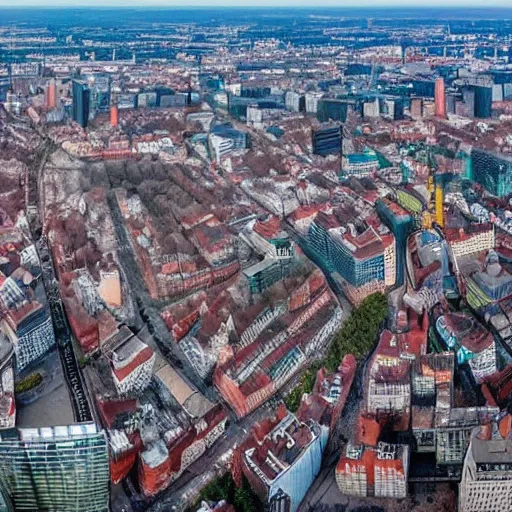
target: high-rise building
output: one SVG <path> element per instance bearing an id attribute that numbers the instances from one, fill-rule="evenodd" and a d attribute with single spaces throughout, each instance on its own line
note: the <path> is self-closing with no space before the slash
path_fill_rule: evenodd
<path id="1" fill-rule="evenodd" d="M 342 150 L 342 130 L 340 125 L 326 125 L 320 127 L 312 132 L 312 139 L 313 153 L 321 156 L 325 156 L 331 154 L 339 154 Z"/>
<path id="2" fill-rule="evenodd" d="M 474 88 L 464 88 L 463 91 L 463 100 L 467 110 L 467 117 L 472 118 L 475 116 L 475 112 L 476 94 Z"/>
<path id="3" fill-rule="evenodd" d="M 445 87 L 444 80 L 441 76 L 436 80 L 435 87 L 435 113 L 436 117 L 442 118 L 446 118 L 446 108 Z"/>
<path id="4" fill-rule="evenodd" d="M 404 282 L 404 278 L 406 250 L 407 239 L 409 234 L 413 229 L 413 218 L 411 214 L 396 203 L 385 198 L 376 202 L 376 210 L 383 221 L 392 232 L 395 238 L 396 244 L 396 284 L 401 286 Z"/>
<path id="5" fill-rule="evenodd" d="M 421 98 L 412 98 L 410 104 L 410 114 L 413 119 L 420 119 L 423 115 L 423 99 Z"/>
<path id="6" fill-rule="evenodd" d="M 103 74 L 95 74 L 88 77 L 88 81 L 90 92 L 90 109 L 94 112 L 108 112 L 111 104 L 111 79 L 109 75 Z"/>
<path id="7" fill-rule="evenodd" d="M 512 157 L 490 152 L 480 149 L 473 149 L 471 152 L 471 162 L 474 180 L 481 185 L 490 193 L 501 198 L 512 193 Z"/>
<path id="8" fill-rule="evenodd" d="M 334 99 L 325 99 L 323 98 L 318 100 L 317 107 L 317 117 L 321 122 L 334 121 L 338 121 L 345 122 L 346 120 L 348 109 L 348 104 L 346 101 Z"/>
<path id="9" fill-rule="evenodd" d="M 47 94 L 46 98 L 47 102 L 47 105 L 46 105 L 49 110 L 56 108 L 56 97 L 57 93 L 55 80 L 53 79 L 52 79 L 49 84 L 47 90 Z"/>
<path id="10" fill-rule="evenodd" d="M 287 91 L 285 95 L 285 103 L 286 109 L 295 112 L 303 111 L 305 108 L 305 99 L 304 95 L 302 95 L 294 91 Z"/>
<path id="11" fill-rule="evenodd" d="M 72 113 L 72 117 L 83 129 L 87 126 L 89 118 L 90 100 L 90 89 L 85 81 L 75 80 L 74 79 L 72 89 L 73 96 Z"/>
<path id="12" fill-rule="evenodd" d="M 118 108 L 116 105 L 112 105 L 111 107 L 110 114 L 110 123 L 112 127 L 117 127 L 118 123 Z"/>
<path id="13" fill-rule="evenodd" d="M 493 91 L 491 87 L 484 87 L 476 86 L 473 88 L 474 92 L 474 113 L 475 117 L 480 118 L 491 118 L 492 103 L 492 99 Z"/>
<path id="14" fill-rule="evenodd" d="M 93 422 L 68 426 L 6 430 L 0 432 L 0 509 L 2 497 L 6 511 L 25 511 L 30 512 L 46 510 L 73 512 L 107 512 L 109 508 L 109 458 L 106 438 L 103 431 L 99 431 Z"/>

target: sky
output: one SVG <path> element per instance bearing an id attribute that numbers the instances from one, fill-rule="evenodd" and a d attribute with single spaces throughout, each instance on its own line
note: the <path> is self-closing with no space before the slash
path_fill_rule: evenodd
<path id="1" fill-rule="evenodd" d="M 0 7 L 11 7 L 15 8 L 32 6 L 43 7 L 63 6 L 68 7 L 88 6 L 93 7 L 136 7 L 140 6 L 163 7 L 171 7 L 175 6 L 186 7 L 199 7 L 203 6 L 214 7 L 230 6 L 243 7 L 256 6 L 309 7 L 313 6 L 318 7 L 369 7 L 376 6 L 383 7 L 387 6 L 404 7 L 441 7 L 462 6 L 485 7 L 500 7 L 512 7 L 511 0 L 463 0 L 0 0 Z"/>

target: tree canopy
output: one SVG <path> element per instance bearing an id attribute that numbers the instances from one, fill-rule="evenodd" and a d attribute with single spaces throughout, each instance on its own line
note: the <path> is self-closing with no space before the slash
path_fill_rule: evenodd
<path id="1" fill-rule="evenodd" d="M 290 412 L 295 412 L 299 407 L 303 394 L 311 392 L 315 382 L 316 374 L 319 368 L 325 367 L 331 372 L 336 371 L 345 355 L 352 354 L 358 359 L 366 358 L 375 345 L 379 332 L 380 326 L 387 316 L 388 308 L 386 297 L 381 293 L 376 293 L 369 296 L 357 307 L 353 310 L 336 335 L 325 358 L 314 362 L 302 377 L 298 384 L 286 397 L 284 402 Z"/>

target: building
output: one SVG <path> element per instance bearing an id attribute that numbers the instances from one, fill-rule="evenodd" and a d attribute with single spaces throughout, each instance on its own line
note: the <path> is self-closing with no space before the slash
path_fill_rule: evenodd
<path id="1" fill-rule="evenodd" d="M 413 217 L 408 211 L 386 198 L 376 202 L 376 210 L 383 221 L 393 234 L 395 238 L 396 250 L 396 285 L 402 285 L 405 280 L 405 268 L 406 260 L 407 240 L 408 236 L 413 229 Z"/>
<path id="2" fill-rule="evenodd" d="M 227 155 L 234 151 L 245 150 L 248 146 L 248 137 L 247 133 L 236 129 L 229 123 L 225 123 L 212 126 L 208 137 L 210 148 L 216 159 L 219 162 Z"/>
<path id="3" fill-rule="evenodd" d="M 475 148 L 471 152 L 471 163 L 474 181 L 483 186 L 490 194 L 500 197 L 504 197 L 512 193 L 512 157 Z"/>
<path id="4" fill-rule="evenodd" d="M 488 87 L 474 86 L 473 90 L 474 92 L 474 116 L 477 118 L 490 118 L 492 111 L 493 91 L 492 87 Z"/>
<path id="5" fill-rule="evenodd" d="M 474 429 L 471 435 L 469 446 L 465 457 L 461 482 L 459 486 L 459 512 L 466 512 L 503 512 L 512 508 L 512 465 L 511 461 L 512 443 L 510 436 L 510 415 L 508 414 L 500 419 L 499 427 L 493 433 L 491 425 Z"/>
<path id="6" fill-rule="evenodd" d="M 285 94 L 285 103 L 286 109 L 293 112 L 297 112 L 304 111 L 305 107 L 305 96 L 294 91 L 287 91 Z"/>
<path id="7" fill-rule="evenodd" d="M 131 395 L 139 395 L 147 388 L 153 375 L 156 356 L 152 350 L 126 327 L 122 327 L 119 332 L 115 335 L 115 340 L 109 342 L 109 351 L 111 363 L 112 375 L 117 392 L 122 396 Z"/>
<path id="8" fill-rule="evenodd" d="M 111 79 L 109 74 L 100 74 L 96 73 L 88 76 L 88 83 L 90 94 L 90 111 L 95 113 L 100 112 L 104 113 L 109 111 L 111 103 Z"/>
<path id="9" fill-rule="evenodd" d="M 47 87 L 46 96 L 46 107 L 50 110 L 55 109 L 57 105 L 57 89 L 56 84 L 54 79 L 51 79 Z"/>
<path id="10" fill-rule="evenodd" d="M 318 103 L 320 99 L 324 95 L 321 93 L 312 92 L 310 93 L 306 93 L 305 96 L 305 108 L 306 112 L 312 114 L 316 114 L 318 110 Z"/>
<path id="11" fill-rule="evenodd" d="M 6 510 L 31 512 L 45 510 L 60 510 L 68 512 L 109 512 L 109 457 L 106 437 L 104 431 L 99 431 L 94 423 L 76 424 L 77 425 L 39 428 L 25 428 L 0 432 L 0 495 L 6 504 Z"/>
<path id="12" fill-rule="evenodd" d="M 312 141 L 313 153 L 322 156 L 326 156 L 330 154 L 342 154 L 342 127 L 339 125 L 324 125 L 312 131 Z"/>
<path id="13" fill-rule="evenodd" d="M 373 219 L 371 224 L 352 216 L 352 213 L 339 209 L 329 214 L 321 211 L 310 225 L 308 235 L 308 240 L 314 250 L 322 256 L 327 264 L 339 275 L 348 296 L 357 303 L 372 291 L 393 285 L 396 281 L 396 254 L 394 237 L 384 225 L 377 219 Z"/>
<path id="14" fill-rule="evenodd" d="M 391 444 L 380 442 L 376 447 L 348 444 L 336 467 L 336 482 L 342 494 L 351 496 L 368 497 L 393 498 L 398 499 L 406 497 L 407 493 L 410 451 L 408 445 Z"/>
<path id="15" fill-rule="evenodd" d="M 152 108 L 157 106 L 157 93 L 155 92 L 149 91 L 138 94 L 137 99 L 137 106 L 141 108 Z"/>
<path id="16" fill-rule="evenodd" d="M 410 114 L 413 120 L 414 119 L 421 119 L 423 116 L 423 98 L 411 98 L 410 105 Z"/>
<path id="17" fill-rule="evenodd" d="M 479 224 L 471 223 L 466 229 L 447 228 L 444 230 L 445 238 L 451 250 L 453 258 L 458 258 L 479 252 L 493 250 L 495 246 L 495 235 L 494 226 L 490 223 L 483 223 Z"/>
<path id="18" fill-rule="evenodd" d="M 496 354 L 496 348 L 493 336 L 489 331 L 482 326 L 471 316 L 461 313 L 448 313 L 437 318 L 436 326 L 437 330 L 449 349 L 454 350 L 457 356 L 457 360 L 459 364 L 464 364 L 469 363 L 470 368 L 477 383 L 479 384 L 487 377 L 492 375 L 497 371 Z"/>
<path id="19" fill-rule="evenodd" d="M 319 98 L 317 102 L 317 117 L 320 122 L 338 121 L 343 123 L 346 121 L 349 105 L 347 101 L 333 99 Z"/>
<path id="20" fill-rule="evenodd" d="M 374 100 L 364 102 L 363 107 L 363 116 L 365 119 L 368 118 L 376 118 L 380 117 L 380 105 L 379 98 L 372 99 Z"/>
<path id="21" fill-rule="evenodd" d="M 367 370 L 365 388 L 365 413 L 379 422 L 385 422 L 393 429 L 398 431 L 407 430 L 409 421 L 411 402 L 411 393 L 410 376 L 411 366 L 409 358 L 403 356 L 405 338 L 385 329 L 381 334 L 377 348 Z M 419 350 L 415 346 L 413 353 Z"/>
<path id="22" fill-rule="evenodd" d="M 441 118 L 446 118 L 446 107 L 445 86 L 444 79 L 440 76 L 435 83 L 435 116 Z"/>
<path id="23" fill-rule="evenodd" d="M 16 408 L 14 388 L 14 347 L 7 337 L 0 331 L 0 430 L 14 428 L 16 419 Z"/>
<path id="24" fill-rule="evenodd" d="M 359 178 L 369 176 L 377 172 L 380 168 L 380 164 L 379 159 L 375 151 L 368 149 L 361 153 L 352 153 L 342 156 L 342 166 L 341 177 L 344 178 L 354 176 Z"/>
<path id="25" fill-rule="evenodd" d="M 15 365 L 18 372 L 42 360 L 45 355 L 55 347 L 55 341 L 51 316 L 45 300 L 44 288 L 41 278 L 41 268 L 38 255 L 34 245 L 29 241 L 21 230 L 17 228 L 2 228 L 0 232 L 0 255 L 2 259 L 0 266 L 0 331 L 7 337 L 14 348 L 15 356 Z"/>
<path id="26" fill-rule="evenodd" d="M 87 127 L 89 119 L 90 105 L 90 90 L 87 81 L 73 80 L 72 85 L 72 93 L 73 97 L 72 110 L 72 119 L 76 122 L 83 128 Z"/>
<path id="27" fill-rule="evenodd" d="M 234 458 L 238 467 L 235 471 L 243 472 L 254 491 L 264 503 L 270 503 L 275 496 L 283 493 L 289 497 L 290 501 L 289 512 L 295 512 L 321 468 L 322 455 L 327 443 L 327 437 L 317 422 L 313 420 L 301 422 L 281 405 L 276 414 L 276 418 L 264 420 L 254 426 L 250 436 L 240 447 Z"/>
<path id="28" fill-rule="evenodd" d="M 119 115 L 118 106 L 116 105 L 112 105 L 110 111 L 110 123 L 112 128 L 114 128 L 118 126 L 118 119 Z"/>
<path id="29" fill-rule="evenodd" d="M 14 307 L 8 310 L 2 320 L 0 320 L 0 327 L 7 335 L 15 347 L 16 357 L 16 367 L 17 371 L 21 371 L 33 363 L 42 359 L 55 345 L 55 340 L 54 336 L 51 316 L 48 309 L 42 304 L 37 301 L 33 301 L 18 308 Z"/>

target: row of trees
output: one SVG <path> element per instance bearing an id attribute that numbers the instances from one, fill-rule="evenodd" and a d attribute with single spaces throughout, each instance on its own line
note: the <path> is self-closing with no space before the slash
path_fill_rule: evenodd
<path id="1" fill-rule="evenodd" d="M 311 392 L 315 382 L 317 370 L 324 366 L 331 372 L 336 371 L 345 355 L 352 354 L 358 359 L 365 359 L 373 348 L 377 339 L 381 325 L 387 316 L 388 308 L 386 297 L 381 293 L 376 293 L 369 296 L 356 308 L 352 312 L 335 337 L 325 358 L 319 361 L 315 361 L 305 373 L 298 384 L 287 396 L 284 401 L 287 407 L 291 412 L 295 412 L 299 407 L 303 394 Z"/>
<path id="2" fill-rule="evenodd" d="M 263 505 L 251 488 L 244 476 L 242 487 L 237 487 L 232 477 L 231 472 L 229 472 L 209 483 L 201 492 L 194 506 L 189 509 L 191 512 L 196 510 L 202 501 L 210 502 L 216 502 L 224 500 L 228 503 L 233 505 L 238 512 L 259 512 L 264 509 Z"/>

